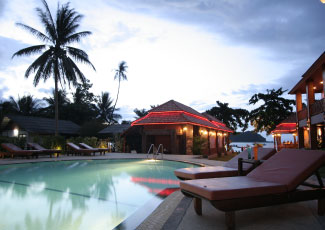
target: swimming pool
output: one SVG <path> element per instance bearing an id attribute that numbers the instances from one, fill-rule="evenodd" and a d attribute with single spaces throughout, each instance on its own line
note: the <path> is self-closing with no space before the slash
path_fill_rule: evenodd
<path id="1" fill-rule="evenodd" d="M 176 168 L 191 167 L 197 167 L 194 165 L 180 162 L 143 160 L 93 160 L 46 162 L 6 165 L 0 166 L 0 229 L 31 229 L 35 230 L 46 229 L 62 229 L 66 230 L 85 229 L 128 229 L 135 228 L 152 210 L 153 206 L 157 206 L 163 198 L 178 187 L 178 181 L 173 172 Z"/>

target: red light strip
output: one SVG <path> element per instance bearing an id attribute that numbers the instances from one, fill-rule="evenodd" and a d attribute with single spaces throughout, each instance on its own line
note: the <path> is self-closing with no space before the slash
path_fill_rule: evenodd
<path id="1" fill-rule="evenodd" d="M 279 127 L 284 126 L 286 125 L 291 126 L 296 126 L 296 123 L 281 123 L 275 127 Z"/>
<path id="2" fill-rule="evenodd" d="M 226 127 L 226 125 L 225 124 L 214 121 L 211 121 L 204 117 L 199 117 L 201 116 L 196 115 L 183 111 L 165 111 L 163 112 L 151 112 L 145 116 L 133 122 L 132 122 L 131 126 L 138 125 L 149 125 L 168 124 L 186 124 L 199 125 L 203 127 L 210 128 L 227 132 L 229 132 L 233 133 L 235 131 L 230 130 L 226 130 L 219 127 L 221 126 Z M 155 114 L 164 115 L 166 116 L 176 114 L 185 114 L 210 123 L 214 126 L 216 126 L 216 128 L 204 125 L 198 123 L 188 122 L 169 122 L 155 123 L 137 124 L 137 123 L 150 116 Z"/>
<path id="3" fill-rule="evenodd" d="M 179 181 L 178 180 L 166 179 L 151 178 L 135 177 L 131 177 L 131 181 L 134 182 L 139 183 L 143 182 L 141 183 L 148 183 L 161 184 L 178 185 L 179 185 Z"/>

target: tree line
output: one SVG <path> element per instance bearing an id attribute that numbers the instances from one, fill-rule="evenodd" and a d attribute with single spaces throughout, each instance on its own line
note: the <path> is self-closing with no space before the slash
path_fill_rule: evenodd
<path id="1" fill-rule="evenodd" d="M 72 121 L 79 125 L 81 125 L 89 121 L 96 121 L 103 124 L 109 124 L 118 123 L 118 120 L 123 117 L 117 113 L 120 110 L 118 108 L 114 109 L 113 100 L 110 96 L 109 92 L 103 92 L 99 95 L 96 95 L 89 91 L 92 86 L 88 79 L 82 84 L 78 84 L 74 92 L 71 93 L 71 99 L 69 99 L 68 94 L 65 90 L 58 90 L 58 106 L 60 117 L 59 119 Z M 7 100 L 0 102 L 2 115 L 11 114 L 30 116 L 36 116 L 49 118 L 53 118 L 55 113 L 55 92 L 53 89 L 52 95 L 41 99 L 36 98 L 31 95 L 25 95 L 16 99 L 12 96 Z"/>
<path id="2" fill-rule="evenodd" d="M 287 99 L 282 96 L 288 90 L 284 90 L 280 88 L 276 90 L 274 89 L 268 90 L 267 88 L 266 93 L 258 93 L 253 95 L 248 101 L 248 105 L 254 105 L 259 104 L 260 106 L 250 111 L 240 108 L 233 108 L 229 107 L 229 103 L 223 103 L 219 101 L 215 101 L 217 105 L 205 111 L 216 118 L 224 123 L 230 128 L 236 132 L 237 130 L 246 131 L 249 125 L 253 126 L 255 132 L 260 132 L 264 131 L 268 134 L 283 120 L 287 118 L 293 111 L 294 100 Z M 144 116 L 148 114 L 148 111 L 144 109 L 135 109 L 134 111 L 137 116 L 135 118 L 137 119 Z M 152 105 L 151 109 L 155 107 Z"/>

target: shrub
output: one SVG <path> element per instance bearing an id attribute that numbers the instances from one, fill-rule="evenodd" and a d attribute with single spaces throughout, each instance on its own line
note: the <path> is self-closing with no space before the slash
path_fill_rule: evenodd
<path id="1" fill-rule="evenodd" d="M 199 136 L 195 136 L 193 139 L 193 144 L 192 151 L 194 155 L 201 155 L 204 149 L 205 147 L 206 149 L 207 140 Z"/>

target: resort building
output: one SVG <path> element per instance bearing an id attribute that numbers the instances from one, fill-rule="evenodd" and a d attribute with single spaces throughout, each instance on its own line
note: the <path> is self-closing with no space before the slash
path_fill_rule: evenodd
<path id="1" fill-rule="evenodd" d="M 46 135 L 55 135 L 55 120 L 53 119 L 38 117 L 29 116 L 13 115 L 6 115 L 2 120 L 0 124 L 0 135 L 10 137 L 26 137 L 29 141 L 33 136 Z M 58 120 L 58 131 L 60 135 L 67 136 L 75 136 L 80 135 L 79 130 L 80 132 L 80 126 L 71 121 L 63 120 Z"/>
<path id="2" fill-rule="evenodd" d="M 161 144 L 164 150 L 164 153 L 177 154 L 193 154 L 194 139 L 203 139 L 205 144 L 202 153 L 205 155 L 220 153 L 224 153 L 227 143 L 229 143 L 229 133 L 234 132 L 223 123 L 217 119 L 205 113 L 202 114 L 193 109 L 174 100 L 171 100 L 149 111 L 147 115 L 133 122 L 130 128 L 124 132 L 123 136 L 125 136 L 127 149 L 145 153 L 147 152 L 152 144 L 157 148 Z"/>
<path id="3" fill-rule="evenodd" d="M 279 151 L 283 148 L 298 148 L 297 135 L 296 113 L 292 113 L 289 117 L 284 120 L 279 124 L 276 127 L 271 133 L 274 139 L 274 148 L 278 151 Z M 281 136 L 284 134 L 291 134 L 293 137 L 293 141 L 281 142 Z"/>
<path id="4" fill-rule="evenodd" d="M 291 89 L 289 93 L 296 96 L 296 109 L 297 113 L 296 117 L 298 141 L 299 148 L 308 148 L 315 149 L 322 146 L 324 142 L 324 113 L 325 109 L 324 94 L 325 68 L 325 53 L 323 53 L 311 66 L 302 76 L 301 80 Z M 303 106 L 303 97 L 305 97 L 307 104 L 306 106 Z"/>

